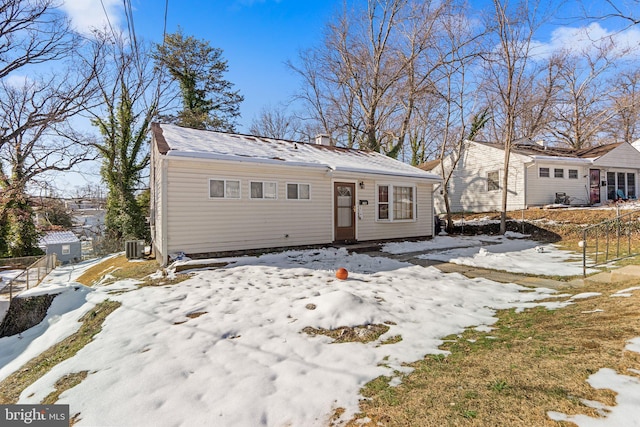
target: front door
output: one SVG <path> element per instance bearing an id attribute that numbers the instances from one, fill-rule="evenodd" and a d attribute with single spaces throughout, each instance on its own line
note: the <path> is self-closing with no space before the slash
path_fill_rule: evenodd
<path id="1" fill-rule="evenodd" d="M 351 241 L 355 241 L 355 183 L 340 183 L 336 182 L 334 185 L 334 213 L 335 235 L 335 240 L 344 242 Z"/>
<path id="2" fill-rule="evenodd" d="M 591 205 L 595 204 L 600 203 L 600 169 L 590 169 L 589 173 L 590 175 L 590 203 Z"/>

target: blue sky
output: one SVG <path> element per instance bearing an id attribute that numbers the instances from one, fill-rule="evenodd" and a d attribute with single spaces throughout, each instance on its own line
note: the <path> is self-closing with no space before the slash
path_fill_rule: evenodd
<path id="1" fill-rule="evenodd" d="M 252 120 L 264 106 L 275 106 L 288 101 L 299 86 L 299 79 L 284 63 L 289 60 L 295 61 L 300 51 L 311 47 L 321 42 L 325 25 L 342 6 L 344 0 L 168 0 L 167 32 L 175 32 L 180 25 L 185 34 L 209 41 L 211 46 L 223 49 L 229 67 L 228 78 L 246 99 L 241 107 L 240 132 L 247 133 Z M 126 23 L 122 0 L 64 0 L 66 10 L 78 28 L 85 31 L 90 27 L 103 27 L 108 14 L 111 26 L 126 30 Z M 161 43 L 166 0 L 131 0 L 135 29 L 139 38 Z M 566 1 L 558 15 L 562 17 L 540 34 L 540 42 L 551 49 L 575 43 L 576 37 L 572 28 L 568 30 L 561 26 L 575 27 L 586 24 L 571 18 L 582 15 L 582 11 L 577 1 Z M 609 21 L 596 25 L 595 32 L 604 32 L 616 23 Z M 492 5 L 489 0 L 470 0 L 477 9 Z M 587 2 L 589 8 L 601 7 L 604 1 Z M 561 2 L 543 2 L 545 7 Z M 637 31 L 633 38 L 640 39 Z"/>
<path id="2" fill-rule="evenodd" d="M 172 33 L 180 26 L 185 34 L 209 41 L 211 46 L 223 49 L 223 56 L 228 61 L 229 71 L 226 76 L 246 98 L 241 107 L 240 132 L 247 132 L 252 120 L 265 105 L 275 105 L 288 100 L 298 85 L 297 77 L 286 67 L 285 62 L 296 58 L 300 50 L 310 47 L 321 40 L 324 25 L 341 5 L 342 0 L 168 0 L 167 32 Z M 165 0 L 132 0 L 134 24 L 138 37 L 159 43 L 162 39 L 165 8 Z M 81 28 L 105 25 L 105 14 L 99 0 L 66 0 L 67 8 L 78 4 L 77 13 L 70 13 L 74 22 Z M 127 28 L 121 0 L 103 0 L 113 27 Z"/>
<path id="3" fill-rule="evenodd" d="M 321 43 L 325 26 L 342 6 L 344 0 L 168 0 L 167 32 L 172 33 L 180 26 L 185 34 L 208 41 L 212 47 L 222 48 L 230 70 L 226 76 L 246 99 L 242 104 L 238 132 L 248 133 L 251 122 L 265 106 L 277 106 L 290 100 L 300 84 L 298 77 L 285 65 L 286 61 L 296 61 L 300 51 Z M 90 27 L 104 27 L 108 21 L 115 28 L 127 30 L 122 0 L 64 0 L 64 8 L 79 31 L 88 32 Z M 543 52 L 577 44 L 576 28 L 588 24 L 575 20 L 583 13 L 577 1 L 566 1 L 557 16 L 562 18 L 547 26 L 537 39 Z M 138 37 L 152 42 L 161 42 L 164 22 L 165 0 L 131 0 L 135 30 Z M 607 19 L 591 26 L 591 34 L 606 34 L 620 28 L 618 23 Z M 99 178 L 95 167 L 91 167 L 92 172 L 86 172 L 79 178 L 70 178 L 70 186 L 83 185 L 88 181 L 98 182 Z M 636 46 L 640 45 L 640 31 L 636 28 L 621 33 L 620 37 L 631 40 Z M 478 11 L 491 6 L 491 0 L 470 0 Z M 591 9 L 604 5 L 604 0 L 586 1 Z M 542 0 L 545 6 L 551 4 Z M 552 0 L 551 5 L 560 2 Z M 595 16 L 599 11 L 593 10 Z"/>

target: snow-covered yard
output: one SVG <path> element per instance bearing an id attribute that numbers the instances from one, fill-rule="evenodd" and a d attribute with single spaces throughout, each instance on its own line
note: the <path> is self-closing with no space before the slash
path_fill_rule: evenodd
<path id="1" fill-rule="evenodd" d="M 485 331 L 496 321 L 495 310 L 515 307 L 522 309 L 542 304 L 552 310 L 572 303 L 573 299 L 557 294 L 557 302 L 537 302 L 555 295 L 555 291 L 541 288 L 533 290 L 516 285 L 469 278 L 386 258 L 347 253 L 345 249 L 328 248 L 228 259 L 228 267 L 196 271 L 190 279 L 172 286 L 138 288 L 131 280 L 90 288 L 72 282 L 90 262 L 78 268 L 64 267 L 55 270 L 40 287 L 29 292 L 59 292 L 44 322 L 19 336 L 0 338 L 0 381 L 15 371 L 28 360 L 78 328 L 77 319 L 105 298 L 120 301 L 123 305 L 107 318 L 99 335 L 72 358 L 60 364 L 23 392 L 19 403 L 37 403 L 53 390 L 54 383 L 65 374 L 87 370 L 90 374 L 80 384 L 62 394 L 58 403 L 71 404 L 71 414 L 81 413 L 78 425 L 192 426 L 197 425 L 243 426 L 325 426 L 336 408 L 346 409 L 341 419 L 346 420 L 358 411 L 359 390 L 365 383 L 381 375 L 391 376 L 397 384 L 408 369 L 401 364 L 417 360 L 429 353 L 440 353 L 441 338 L 473 326 Z M 300 331 L 307 326 L 329 328 L 373 323 L 385 323 L 391 328 L 375 342 L 334 344 L 325 336 L 312 337 Z M 608 419 L 575 421 L 582 425 L 617 425 L 615 421 L 631 415 L 634 407 L 625 404 L 624 396 L 637 399 L 640 394 L 638 379 L 612 373 L 599 375 L 623 397 Z M 334 273 L 338 267 L 345 267 L 351 272 L 347 281 L 336 280 Z M 558 267 L 557 257 L 547 257 L 546 269 Z M 443 247 L 469 245 L 454 238 Z M 384 340 L 400 335 L 403 340 L 386 345 Z M 395 251 L 412 251 L 408 243 L 395 247 Z M 510 264 L 509 252 L 504 252 L 503 263 Z M 534 250 L 530 254 L 551 255 Z"/>

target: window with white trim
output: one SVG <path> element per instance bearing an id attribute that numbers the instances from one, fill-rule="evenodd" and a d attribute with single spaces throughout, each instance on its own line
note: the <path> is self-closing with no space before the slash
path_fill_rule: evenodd
<path id="1" fill-rule="evenodd" d="M 564 178 L 564 169 L 558 168 L 554 168 L 554 178 Z"/>
<path id="2" fill-rule="evenodd" d="M 416 217 L 416 190 L 415 186 L 406 186 L 379 184 L 377 188 L 376 202 L 377 206 L 377 220 L 382 221 L 413 221 Z"/>
<path id="3" fill-rule="evenodd" d="M 547 167 L 540 167 L 539 170 L 539 177 L 543 178 L 549 178 L 550 176 L 550 169 Z"/>
<path id="4" fill-rule="evenodd" d="M 277 182 L 270 182 L 250 181 L 250 199 L 277 199 Z"/>
<path id="5" fill-rule="evenodd" d="M 240 180 L 209 179 L 209 198 L 230 199 L 240 199 Z"/>
<path id="6" fill-rule="evenodd" d="M 576 169 L 569 169 L 568 172 L 568 178 L 571 179 L 578 179 L 578 170 Z"/>
<path id="7" fill-rule="evenodd" d="M 499 182 L 499 171 L 490 171 L 488 172 L 487 173 L 487 191 L 496 191 L 500 189 Z"/>
<path id="8" fill-rule="evenodd" d="M 69 255 L 70 253 L 70 245 L 67 244 L 63 244 L 61 248 L 61 254 L 64 255 Z"/>
<path id="9" fill-rule="evenodd" d="M 310 200 L 310 185 L 301 183 L 287 183 L 287 199 L 292 200 Z"/>

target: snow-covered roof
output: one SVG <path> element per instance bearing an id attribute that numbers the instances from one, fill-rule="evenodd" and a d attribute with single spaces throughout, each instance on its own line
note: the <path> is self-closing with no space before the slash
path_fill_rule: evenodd
<path id="1" fill-rule="evenodd" d="M 589 163 L 599 158 L 620 146 L 624 143 L 617 143 L 601 145 L 577 150 L 570 148 L 553 146 L 526 141 L 517 141 L 512 146 L 512 152 L 531 157 L 532 159 L 545 161 L 582 162 Z M 478 144 L 488 146 L 503 150 L 504 148 L 503 144 L 493 142 L 479 141 L 470 141 Z"/>
<path id="2" fill-rule="evenodd" d="M 41 238 L 39 242 L 40 246 L 44 246 L 52 244 L 63 244 L 80 242 L 78 238 L 73 232 L 69 231 L 55 231 L 53 232 L 48 232 Z"/>
<path id="3" fill-rule="evenodd" d="M 386 156 L 376 152 L 367 151 L 254 136 L 193 129 L 167 124 L 153 124 L 152 129 L 155 142 L 160 152 L 169 157 L 183 157 L 272 164 L 284 164 L 292 166 L 319 167 L 338 172 L 350 172 L 409 177 L 437 181 L 441 180 L 438 176 Z"/>

